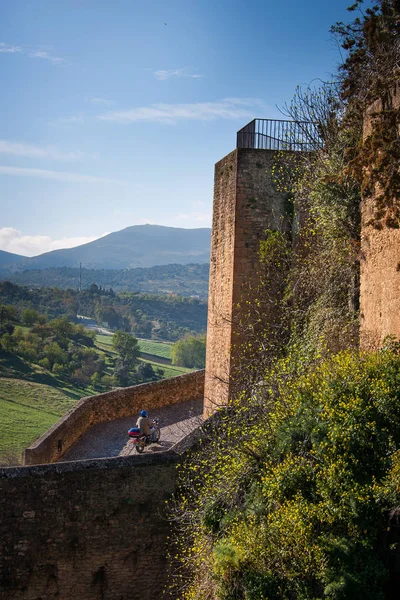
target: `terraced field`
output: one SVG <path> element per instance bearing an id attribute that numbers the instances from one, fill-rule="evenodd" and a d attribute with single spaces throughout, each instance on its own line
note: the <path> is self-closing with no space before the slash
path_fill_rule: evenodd
<path id="1" fill-rule="evenodd" d="M 151 355 L 156 356 L 167 359 L 171 360 L 171 354 L 172 344 L 170 343 L 151 340 L 140 339 L 139 344 L 141 352 Z"/>
<path id="2" fill-rule="evenodd" d="M 164 371 L 164 378 L 172 377 L 184 374 L 193 371 L 193 369 L 172 365 L 170 364 L 171 348 L 171 344 L 164 342 L 160 342 L 149 340 L 145 340 L 139 339 L 139 345 L 143 354 L 139 359 L 139 361 L 149 363 L 153 366 L 153 369 L 159 368 Z M 112 336 L 110 336 L 100 334 L 96 336 L 96 344 L 98 348 L 103 349 L 109 353 L 113 353 L 112 346 Z"/>
<path id="3" fill-rule="evenodd" d="M 172 343 L 143 339 L 138 339 L 140 350 L 143 353 L 159 357 L 166 359 L 171 359 L 171 353 Z M 96 337 L 97 343 L 107 347 L 112 347 L 112 335 L 108 335 L 98 334 Z"/>

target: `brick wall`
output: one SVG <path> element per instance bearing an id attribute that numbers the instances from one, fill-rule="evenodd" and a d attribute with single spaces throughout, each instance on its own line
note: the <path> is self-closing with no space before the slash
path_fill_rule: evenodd
<path id="1" fill-rule="evenodd" d="M 228 386 L 230 367 L 231 328 L 233 293 L 233 281 L 236 204 L 237 150 L 229 154 L 215 165 L 213 215 L 210 260 L 207 337 L 206 366 L 204 401 L 204 410 L 206 416 L 211 413 L 221 404 L 225 404 L 228 399 Z"/>
<path id="2" fill-rule="evenodd" d="M 132 415 L 137 415 L 138 411 L 143 408 L 150 410 L 186 400 L 193 400 L 203 397 L 204 389 L 204 371 L 197 371 L 183 375 L 163 380 L 125 388 L 121 388 L 102 394 L 81 399 L 76 406 L 34 443 L 23 452 L 23 464 L 28 465 L 50 463 L 59 459 L 91 425 Z"/>
<path id="3" fill-rule="evenodd" d="M 276 191 L 273 184 L 272 168 L 279 155 L 276 151 L 266 150 L 242 149 L 232 152 L 215 165 L 214 198 L 207 338 L 207 351 L 204 402 L 206 416 L 212 413 L 219 405 L 226 404 L 234 392 L 233 372 L 240 367 L 235 363 L 235 348 L 241 344 L 239 323 L 243 304 L 247 301 L 253 302 L 257 293 L 259 275 L 259 259 L 258 255 L 260 240 L 264 238 L 266 229 L 288 230 L 290 225 L 285 215 L 286 202 L 284 195 Z M 265 314 L 265 319 L 274 319 L 274 314 Z"/>
<path id="4" fill-rule="evenodd" d="M 161 598 L 167 575 L 166 544 L 171 528 L 165 517 L 165 502 L 174 491 L 176 480 L 176 465 L 179 458 L 174 452 L 150 456 L 104 459 L 71 463 L 0 469 L 0 600 L 152 600 Z"/>

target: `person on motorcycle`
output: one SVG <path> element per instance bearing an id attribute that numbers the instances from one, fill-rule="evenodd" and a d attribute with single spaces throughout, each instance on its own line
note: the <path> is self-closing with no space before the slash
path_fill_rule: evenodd
<path id="1" fill-rule="evenodd" d="M 146 438 L 151 442 L 155 441 L 155 434 L 156 432 L 154 428 L 154 422 L 150 419 L 146 410 L 142 410 L 136 424 L 137 427 L 140 428 L 140 433 L 146 435 Z"/>

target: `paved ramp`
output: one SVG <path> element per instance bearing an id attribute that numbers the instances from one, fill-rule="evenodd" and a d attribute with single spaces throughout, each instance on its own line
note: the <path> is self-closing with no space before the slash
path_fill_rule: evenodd
<path id="1" fill-rule="evenodd" d="M 94 425 L 86 432 L 78 440 L 63 456 L 59 462 L 111 457 L 116 456 L 126 456 L 135 453 L 132 443 L 127 434 L 128 428 L 135 426 L 138 415 L 126 418 L 126 417 L 112 421 Z M 161 452 L 167 450 L 189 433 L 202 422 L 203 398 L 193 401 L 188 401 L 164 407 L 149 413 L 149 417 L 159 417 L 161 432 L 160 442 L 149 446 L 145 448 L 145 453 Z"/>

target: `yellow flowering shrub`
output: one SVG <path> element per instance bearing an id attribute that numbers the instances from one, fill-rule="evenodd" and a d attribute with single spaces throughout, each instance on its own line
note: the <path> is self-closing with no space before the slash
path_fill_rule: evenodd
<path id="1" fill-rule="evenodd" d="M 182 468 L 180 497 L 174 510 L 179 529 L 177 556 L 181 562 L 181 598 L 187 600 L 318 600 L 322 599 L 383 600 L 390 587 L 391 567 L 395 562 L 398 545 L 393 533 L 400 497 L 400 357 L 396 351 L 385 350 L 374 354 L 343 352 L 310 367 L 300 376 L 292 375 L 285 359 L 265 380 L 265 385 L 250 397 L 243 397 L 235 404 L 217 415 L 204 431 L 203 443 Z"/>

